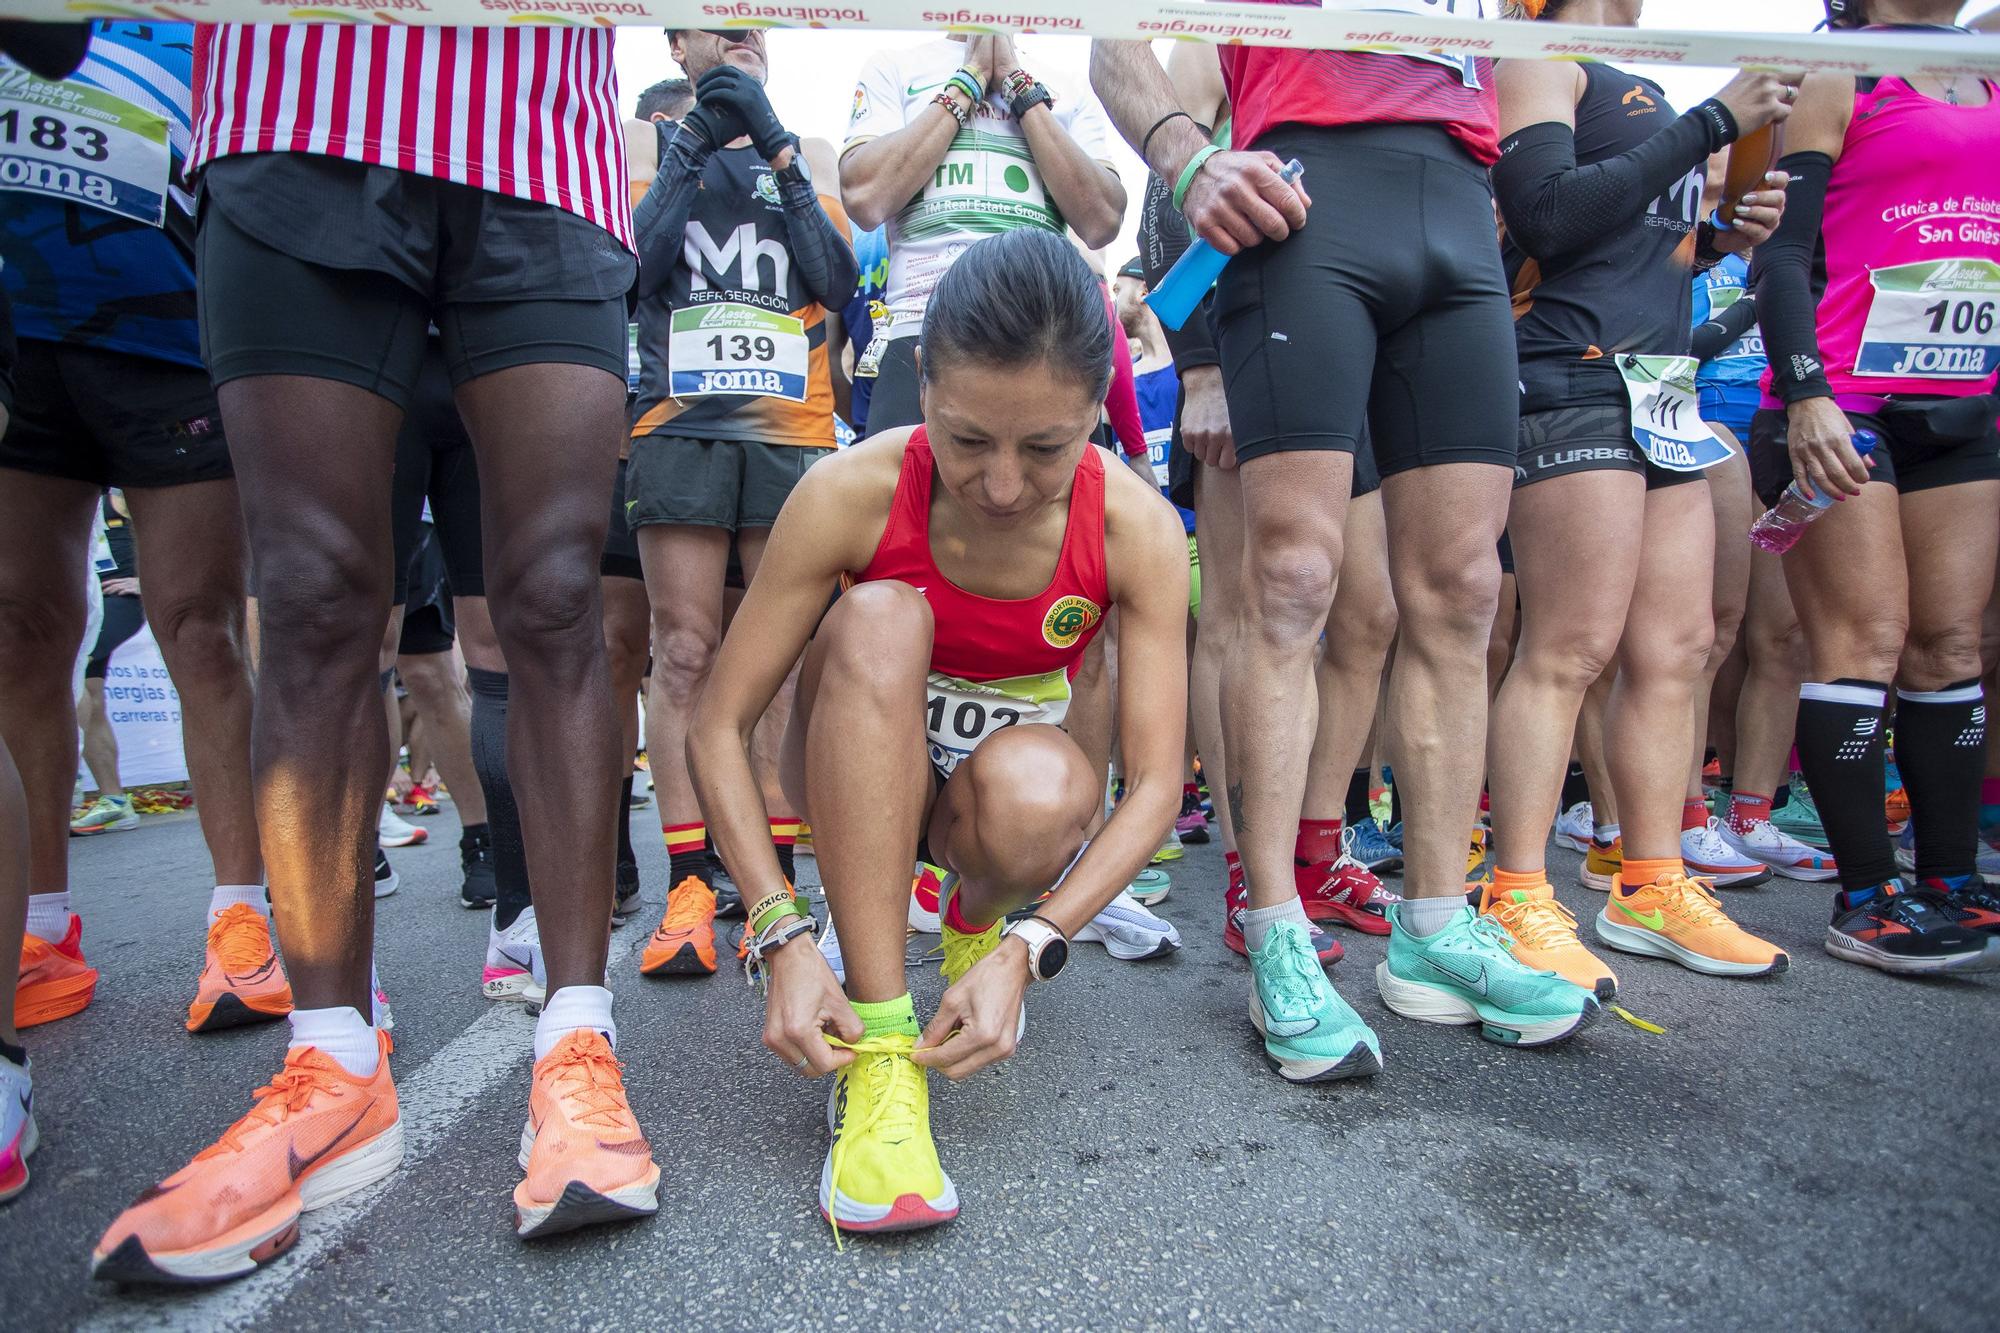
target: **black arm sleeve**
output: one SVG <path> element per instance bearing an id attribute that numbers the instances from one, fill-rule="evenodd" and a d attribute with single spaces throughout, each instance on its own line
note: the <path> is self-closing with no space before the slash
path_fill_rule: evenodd
<path id="1" fill-rule="evenodd" d="M 819 202 L 812 182 L 802 179 L 787 181 L 780 179 L 779 187 L 792 262 L 807 290 L 824 309 L 838 313 L 854 295 L 858 279 L 858 265 L 852 249 Z"/>
<path id="2" fill-rule="evenodd" d="M 1139 238 L 1142 263 L 1148 288 L 1156 288 L 1191 243 L 1190 230 L 1182 214 L 1173 207 L 1170 187 L 1157 174 L 1149 174 L 1140 220 Z M 1179 375 L 1192 368 L 1219 365 L 1210 316 L 1213 300 L 1211 292 L 1177 331 L 1161 325 Z"/>
<path id="3" fill-rule="evenodd" d="M 1813 276 L 1833 160 L 1826 153 L 1804 152 L 1784 156 L 1776 168 L 1790 174 L 1784 214 L 1775 233 L 1754 251 L 1751 284 L 1757 298 L 1775 395 L 1788 404 L 1806 398 L 1832 396 L 1817 340 L 1817 296 L 1813 289 Z"/>
<path id="4" fill-rule="evenodd" d="M 1510 238 L 1529 256 L 1543 260 L 1564 254 L 1638 215 L 1679 178 L 1736 137 L 1735 119 L 1720 103 L 1710 98 L 1631 151 L 1587 166 L 1576 165 L 1574 129 L 1553 121 L 1527 126 L 1504 140 L 1491 177 Z"/>
<path id="5" fill-rule="evenodd" d="M 1701 363 L 1710 361 L 1741 337 L 1757 322 L 1755 299 L 1747 294 L 1732 305 L 1693 330 L 1691 352 Z"/>
<path id="6" fill-rule="evenodd" d="M 635 209 L 633 217 L 640 264 L 639 299 L 652 298 L 663 289 L 675 267 L 682 261 L 685 232 L 695 197 L 701 186 L 701 175 L 712 152 L 700 136 L 681 127 L 668 142 L 652 184 Z"/>

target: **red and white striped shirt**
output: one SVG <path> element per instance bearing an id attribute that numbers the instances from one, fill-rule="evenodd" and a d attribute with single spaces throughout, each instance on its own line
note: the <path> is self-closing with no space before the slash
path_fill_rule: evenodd
<path id="1" fill-rule="evenodd" d="M 594 222 L 633 250 L 629 187 L 613 57 L 614 30 L 604 27 L 481 28 L 327 24 L 204 24 L 197 27 L 194 74 L 195 120 L 191 173 L 207 162 L 238 153 L 284 151 L 322 154 L 449 180 L 497 193 L 550 204 Z"/>

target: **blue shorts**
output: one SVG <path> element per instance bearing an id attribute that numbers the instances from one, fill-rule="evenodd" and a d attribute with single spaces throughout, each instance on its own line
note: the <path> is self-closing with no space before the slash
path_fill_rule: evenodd
<path id="1" fill-rule="evenodd" d="M 1739 443 L 1747 446 L 1752 415 L 1758 410 L 1760 395 L 1756 389 L 1742 390 L 1702 386 L 1699 391 L 1701 416 L 1704 421 L 1724 426 L 1734 435 Z"/>

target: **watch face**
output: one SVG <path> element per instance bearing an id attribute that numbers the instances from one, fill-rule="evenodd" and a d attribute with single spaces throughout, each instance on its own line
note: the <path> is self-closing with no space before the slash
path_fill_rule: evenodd
<path id="1" fill-rule="evenodd" d="M 1058 934 L 1045 943 L 1038 956 L 1036 970 L 1042 980 L 1053 979 L 1064 967 L 1068 959 L 1069 947 L 1067 941 Z"/>

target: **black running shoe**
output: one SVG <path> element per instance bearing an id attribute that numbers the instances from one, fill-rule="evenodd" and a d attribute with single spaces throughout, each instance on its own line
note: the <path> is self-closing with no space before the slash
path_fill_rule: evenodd
<path id="1" fill-rule="evenodd" d="M 1927 878 L 1919 882 L 1919 887 L 1941 893 L 1956 912 L 1961 925 L 1989 933 L 2000 933 L 2000 891 L 1988 885 L 1975 873 L 1950 881 L 1935 877 Z"/>
<path id="2" fill-rule="evenodd" d="M 491 910 L 497 899 L 497 885 L 493 851 L 489 834 L 482 825 L 477 831 L 468 831 L 462 834 L 460 844 L 463 877 L 460 897 L 463 908 L 477 910 Z"/>
<path id="3" fill-rule="evenodd" d="M 640 884 L 638 868 L 635 861 L 620 860 L 616 867 L 615 895 L 611 923 L 613 929 L 622 926 L 640 910 Z"/>
<path id="4" fill-rule="evenodd" d="M 1985 971 L 2000 968 L 2000 938 L 1966 925 L 1962 915 L 1945 896 L 1927 888 L 1905 889 L 1896 881 L 1877 888 L 1871 897 L 1855 906 L 1843 908 L 1837 896 L 1834 916 L 1826 932 L 1824 947 L 1831 956 L 1897 974 L 1924 974 Z"/>
<path id="5" fill-rule="evenodd" d="M 393 895 L 399 887 L 399 876 L 390 863 L 384 852 L 378 848 L 374 866 L 374 896 L 378 899 Z"/>
<path id="6" fill-rule="evenodd" d="M 711 855 L 711 873 L 710 884 L 716 896 L 716 918 L 721 919 L 741 918 L 745 912 L 739 890 L 722 865 L 719 858 Z"/>

